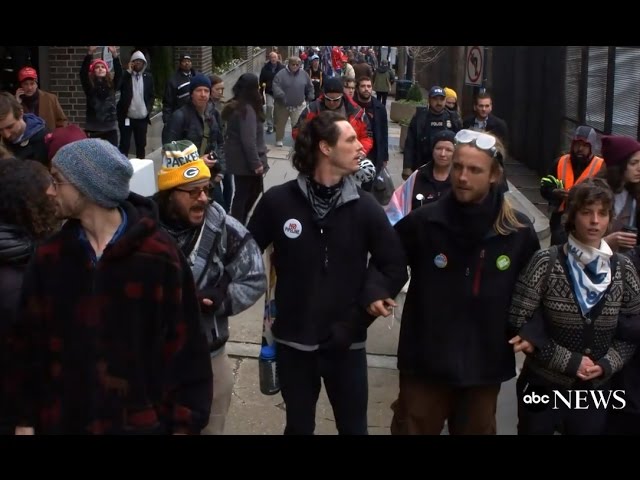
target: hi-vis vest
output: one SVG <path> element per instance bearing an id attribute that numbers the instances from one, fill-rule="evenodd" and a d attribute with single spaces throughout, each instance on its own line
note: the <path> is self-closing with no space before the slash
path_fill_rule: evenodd
<path id="1" fill-rule="evenodd" d="M 572 165 L 570 159 L 570 154 L 566 154 L 559 159 L 557 166 L 556 178 L 560 179 L 563 183 L 564 189 L 568 191 L 575 185 L 597 174 L 604 162 L 603 158 L 596 156 L 593 157 L 588 167 L 584 169 L 581 175 L 575 181 Z M 557 211 L 563 211 L 565 207 L 565 202 L 562 203 Z"/>

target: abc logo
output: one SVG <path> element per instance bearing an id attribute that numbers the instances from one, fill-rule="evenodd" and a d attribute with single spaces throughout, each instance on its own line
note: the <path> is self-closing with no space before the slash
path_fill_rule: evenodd
<path id="1" fill-rule="evenodd" d="M 521 401 L 527 409 L 533 412 L 541 412 L 548 408 L 550 403 L 552 402 L 552 398 L 549 392 L 546 388 L 529 384 L 521 390 L 520 397 Z"/>

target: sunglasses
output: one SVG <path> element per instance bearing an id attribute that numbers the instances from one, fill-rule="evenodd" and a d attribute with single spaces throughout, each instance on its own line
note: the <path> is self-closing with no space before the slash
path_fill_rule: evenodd
<path id="1" fill-rule="evenodd" d="M 335 98 L 330 98 L 326 96 L 323 98 L 327 101 L 332 102 L 339 102 L 343 97 L 343 95 L 341 95 Z"/>
<path id="2" fill-rule="evenodd" d="M 456 145 L 465 144 L 470 144 L 478 149 L 489 153 L 492 158 L 496 158 L 502 164 L 503 160 L 502 155 L 498 150 L 496 146 L 496 137 L 479 131 L 464 129 L 456 133 L 454 138 Z"/>
<path id="3" fill-rule="evenodd" d="M 186 189 L 176 188 L 176 190 L 187 193 L 189 194 L 191 199 L 198 199 L 203 191 L 207 197 L 209 197 L 210 189 L 210 185 L 209 187 L 208 185 L 203 187 L 191 189 Z"/>

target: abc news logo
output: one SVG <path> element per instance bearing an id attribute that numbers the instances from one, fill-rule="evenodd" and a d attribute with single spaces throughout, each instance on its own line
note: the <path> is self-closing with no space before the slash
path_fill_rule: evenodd
<path id="1" fill-rule="evenodd" d="M 546 388 L 528 385 L 523 390 L 521 394 L 522 401 L 527 409 L 535 412 L 539 412 L 549 408 L 556 410 L 563 408 L 567 408 L 573 410 L 587 410 L 591 409 L 602 410 L 621 410 L 626 407 L 625 390 L 552 390 L 549 392 Z"/>

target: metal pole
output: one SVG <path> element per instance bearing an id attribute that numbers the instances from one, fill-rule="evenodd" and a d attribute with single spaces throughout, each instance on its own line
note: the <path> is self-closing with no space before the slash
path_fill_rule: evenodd
<path id="1" fill-rule="evenodd" d="M 488 80 L 488 70 L 487 66 L 488 56 L 488 47 L 484 45 L 483 50 L 483 58 L 484 58 L 482 67 L 483 69 L 483 76 L 482 85 L 480 89 L 480 93 L 484 93 L 486 91 Z"/>
<path id="2" fill-rule="evenodd" d="M 607 134 L 611 134 L 613 125 L 613 111 L 615 75 L 616 53 L 616 46 L 609 46 L 608 51 L 607 80 L 605 94 L 605 108 L 604 131 Z"/>

